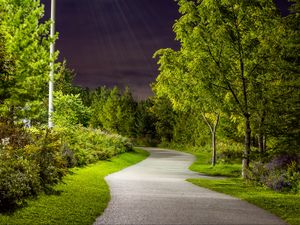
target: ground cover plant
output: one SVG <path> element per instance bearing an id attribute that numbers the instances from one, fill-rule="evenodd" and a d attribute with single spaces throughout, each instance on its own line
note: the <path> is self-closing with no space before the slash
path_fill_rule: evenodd
<path id="1" fill-rule="evenodd" d="M 104 179 L 105 176 L 111 173 L 115 172 L 140 161 L 146 158 L 148 154 L 147 152 L 140 150 L 135 150 L 135 151 L 124 153 L 113 158 L 107 161 L 100 161 L 82 168 L 73 168 L 69 174 L 63 178 L 63 182 L 54 187 L 55 192 L 49 195 L 43 194 L 34 199 L 27 201 L 27 206 L 10 214 L 4 214 L 0 215 L 0 224 L 6 224 L 15 225 L 19 224 L 28 225 L 56 224 L 65 225 L 74 224 L 83 225 L 92 224 L 95 220 L 105 209 L 110 199 L 109 189 Z"/>

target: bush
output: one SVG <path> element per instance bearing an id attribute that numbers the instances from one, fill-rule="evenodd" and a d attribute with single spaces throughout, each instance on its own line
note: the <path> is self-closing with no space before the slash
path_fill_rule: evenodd
<path id="1" fill-rule="evenodd" d="M 10 124 L 2 122 L 0 122 L 0 146 L 4 144 L 4 143 L 13 147 L 14 148 L 21 148 L 30 143 L 31 139 L 30 135 L 22 126 L 14 124 Z"/>
<path id="2" fill-rule="evenodd" d="M 252 165 L 252 169 L 249 174 L 250 174 L 249 179 L 258 184 L 263 185 L 276 191 L 281 192 L 292 192 L 296 193 L 299 192 L 300 174 L 300 170 L 297 156 L 281 155 L 282 156 L 277 156 L 272 159 L 269 163 L 265 164 L 261 162 L 253 163 Z"/>
<path id="3" fill-rule="evenodd" d="M 115 155 L 131 150 L 132 146 L 128 139 L 118 135 L 104 133 L 100 130 L 85 128 L 81 126 L 71 126 L 67 128 L 57 128 L 50 130 L 46 129 L 44 130 L 32 128 L 27 129 L 11 124 L 0 123 L 0 211 L 10 210 L 17 206 L 21 205 L 25 202 L 26 198 L 37 195 L 41 191 L 47 191 L 51 190 L 52 186 L 60 182 L 67 171 L 67 167 L 81 166 L 101 160 L 110 158 Z"/>
<path id="4" fill-rule="evenodd" d="M 23 204 L 25 199 L 30 196 L 35 196 L 41 189 L 40 181 L 39 176 L 39 167 L 35 164 L 26 159 L 20 158 L 15 158 L 4 156 L 3 153 L 0 157 L 0 211 L 8 211 L 18 206 Z"/>
<path id="5" fill-rule="evenodd" d="M 243 147 L 244 146 L 240 143 L 235 142 L 231 141 L 226 141 L 222 140 L 217 142 L 217 155 L 221 162 L 227 163 L 231 163 L 234 161 L 240 161 L 242 157 Z"/>
<path id="6" fill-rule="evenodd" d="M 9 210 L 24 203 L 25 199 L 31 196 L 35 196 L 39 191 L 48 191 L 52 186 L 60 181 L 66 172 L 66 162 L 63 158 L 61 143 L 59 136 L 55 132 L 51 132 L 48 130 L 38 130 L 34 129 L 30 130 L 9 124 L 1 124 L 1 128 L 6 127 L 7 129 L 1 131 L 1 137 L 6 137 L 1 139 L 0 148 L 0 189 L 1 193 L 0 199 L 1 211 L 5 210 Z"/>
<path id="7" fill-rule="evenodd" d="M 24 149 L 24 155 L 36 164 L 39 165 L 39 174 L 43 188 L 47 189 L 53 185 L 58 183 L 66 173 L 66 167 L 67 163 L 63 156 L 63 150 L 61 142 L 58 134 L 52 131 L 48 130 L 43 130 L 33 133 L 32 138 L 32 142 L 30 145 L 26 145 Z"/>
<path id="8" fill-rule="evenodd" d="M 86 128 L 81 126 L 75 126 L 72 128 L 56 128 L 56 132 L 57 132 L 63 137 L 62 140 L 63 141 L 66 155 L 68 163 L 69 166 L 82 166 L 101 160 L 108 159 L 115 155 L 123 153 L 132 149 L 132 145 L 128 139 L 119 135 L 113 134 L 109 134 L 97 129 Z"/>

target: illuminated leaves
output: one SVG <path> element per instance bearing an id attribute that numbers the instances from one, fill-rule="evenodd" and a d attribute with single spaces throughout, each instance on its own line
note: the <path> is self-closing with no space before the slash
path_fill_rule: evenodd
<path id="1" fill-rule="evenodd" d="M 49 44 L 55 40 L 50 40 L 49 35 L 50 22 L 41 23 L 44 11 L 43 7 L 39 1 L 25 0 L 0 0 L 0 9 L 1 13 L 0 28 L 0 35 L 2 39 L 1 45 L 3 45 L 3 58 L 7 66 L 1 69 L 1 88 L 8 94 L 0 96 L 2 104 L 0 107 L 2 112 L 0 116 L 6 116 L 11 117 L 12 113 L 17 119 L 22 119 L 24 115 L 24 107 L 26 112 L 26 118 L 33 119 L 39 113 L 41 117 L 40 108 L 47 106 L 42 106 L 44 99 L 47 98 L 47 89 L 49 78 L 49 65 L 51 60 L 49 52 Z M 38 110 L 36 101 L 40 101 Z M 56 58 L 56 53 L 54 58 Z"/>

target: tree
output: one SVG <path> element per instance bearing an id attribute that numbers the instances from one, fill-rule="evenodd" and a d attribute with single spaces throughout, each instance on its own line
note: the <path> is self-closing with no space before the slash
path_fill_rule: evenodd
<path id="1" fill-rule="evenodd" d="M 51 60 L 49 52 L 49 44 L 55 40 L 49 38 L 49 28 L 50 22 L 41 23 L 44 11 L 43 7 L 38 0 L 34 1 L 30 0 L 0 0 L 0 12 L 1 16 L 0 25 L 1 63 L 0 86 L 0 106 L 1 116 L 11 120 L 19 121 L 24 118 L 32 120 L 47 115 L 45 111 L 41 111 L 41 108 L 46 108 L 47 88 L 49 77 L 49 65 Z M 56 58 L 57 54 L 53 57 Z"/>
<path id="2" fill-rule="evenodd" d="M 90 125 L 95 128 L 99 128 L 98 127 L 102 128 L 103 126 L 101 118 L 102 118 L 103 111 L 103 107 L 108 98 L 110 94 L 110 90 L 104 86 L 102 87 L 95 89 L 97 90 L 92 91 L 91 96 L 92 101 L 91 105 L 92 117 L 91 115 Z"/>
<path id="3" fill-rule="evenodd" d="M 157 138 L 155 126 L 156 121 L 155 116 L 150 110 L 153 105 L 153 101 L 150 99 L 146 99 L 148 100 L 136 102 L 138 103 L 137 104 L 135 116 L 135 136 L 139 139 L 141 139 L 150 144 Z"/>
<path id="4" fill-rule="evenodd" d="M 54 105 L 56 110 L 55 111 L 53 117 L 54 122 L 56 126 L 61 127 L 67 127 L 74 126 L 78 124 L 82 124 L 82 125 L 86 126 L 89 124 L 90 114 L 90 108 L 86 107 L 83 103 L 79 95 L 68 94 L 64 94 L 60 91 L 56 91 L 58 92 L 55 92 Z"/>
<path id="5" fill-rule="evenodd" d="M 110 91 L 109 95 L 104 103 L 103 102 L 102 110 L 99 114 L 100 119 L 101 123 L 102 124 L 104 129 L 108 131 L 117 133 L 119 130 L 119 123 L 118 116 L 121 112 L 120 105 L 120 93 L 119 88 L 115 87 Z"/>
<path id="6" fill-rule="evenodd" d="M 133 98 L 133 97 L 128 87 L 127 86 L 125 90 L 122 94 L 120 100 L 120 108 L 118 116 L 119 124 L 119 130 L 120 134 L 132 137 L 135 135 L 135 127 L 136 109 L 137 105 Z"/>
<path id="7" fill-rule="evenodd" d="M 203 100 L 209 103 L 208 105 L 218 110 L 231 112 L 242 117 L 244 121 L 245 147 L 243 154 L 243 175 L 245 178 L 249 165 L 249 158 L 251 143 L 251 117 L 257 110 L 256 104 L 257 98 L 255 94 L 257 89 L 253 84 L 258 83 L 266 87 L 276 74 L 270 71 L 265 64 L 279 57 L 281 37 L 283 36 L 284 30 L 281 25 L 281 19 L 273 2 L 267 0 L 255 1 L 209 0 L 196 1 L 188 0 L 179 0 L 181 18 L 175 22 L 174 29 L 177 39 L 182 44 L 179 51 L 168 49 L 158 51 L 160 68 L 160 74 L 157 79 L 155 90 L 159 95 L 168 95 L 178 105 L 189 105 L 196 108 L 203 105 Z"/>
<path id="8" fill-rule="evenodd" d="M 173 138 L 173 130 L 175 122 L 175 116 L 176 114 L 172 107 L 172 104 L 168 98 L 160 97 L 159 98 L 155 98 L 153 101 L 153 105 L 150 109 L 155 118 L 155 124 L 156 132 L 159 137 L 161 142 L 171 142 Z"/>
<path id="9" fill-rule="evenodd" d="M 291 0 L 292 4 L 290 9 L 291 13 L 287 17 L 283 18 L 283 23 L 285 30 L 284 36 L 282 37 L 280 57 L 275 63 L 276 65 L 276 73 L 280 75 L 280 81 L 277 81 L 276 89 L 272 92 L 273 98 L 272 103 L 273 107 L 272 118 L 275 122 L 266 124 L 266 127 L 270 135 L 276 138 L 275 150 L 280 153 L 289 154 L 299 154 L 300 136 L 299 122 L 300 114 L 300 98 L 299 100 L 300 92 L 300 59 L 299 55 L 300 51 L 300 0 Z"/>
<path id="10" fill-rule="evenodd" d="M 217 154 L 216 149 L 216 135 L 217 127 L 219 122 L 220 114 L 218 113 L 213 113 L 215 114 L 209 113 L 203 113 L 202 115 L 204 119 L 204 120 L 208 126 L 210 130 L 212 138 L 212 159 L 211 161 L 213 167 L 214 165 L 215 167 Z"/>

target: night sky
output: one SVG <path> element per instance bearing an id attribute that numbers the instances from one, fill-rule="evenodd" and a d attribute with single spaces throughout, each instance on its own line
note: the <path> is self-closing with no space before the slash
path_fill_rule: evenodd
<path id="1" fill-rule="evenodd" d="M 149 84 L 153 82 L 158 74 L 156 60 L 152 59 L 152 56 L 155 51 L 162 48 L 177 48 L 179 44 L 174 41 L 175 35 L 172 30 L 175 19 L 179 18 L 178 8 L 177 3 L 173 0 L 57 0 L 57 15 L 56 28 L 59 33 L 59 39 L 56 46 L 60 53 L 60 60 L 65 58 L 68 63 L 68 67 L 75 70 L 76 74 L 74 84 L 84 87 L 94 88 L 105 85 L 111 87 L 116 85 L 120 87 L 129 86 L 136 98 L 143 99 L 152 94 Z M 287 13 L 286 4 L 286 0 L 277 0 L 285 15 Z M 50 7 L 50 0 L 42 0 L 41 2 L 46 4 L 46 14 L 49 15 Z"/>
<path id="2" fill-rule="evenodd" d="M 169 47 L 176 48 L 175 36 L 172 29 L 175 19 L 179 17 L 178 8 L 177 3 L 172 0 L 57 0 L 57 26 L 56 28 L 59 33 L 59 39 L 56 47 L 59 49 L 61 57 L 66 59 L 69 67 L 75 70 L 76 74 L 74 84 L 85 87 L 94 88 L 105 85 L 109 87 L 116 85 L 120 87 L 129 86 L 137 98 L 142 99 L 151 95 L 150 85 L 158 74 L 157 70 L 156 61 L 152 57 L 156 50 Z M 41 2 L 46 3 L 46 8 L 50 8 L 50 0 L 44 0 Z"/>

